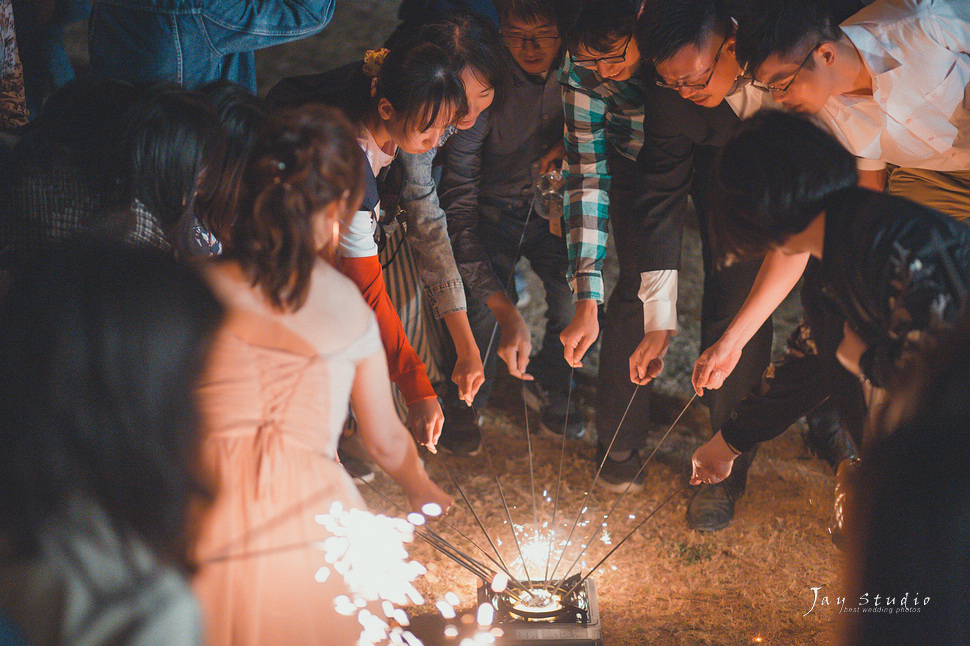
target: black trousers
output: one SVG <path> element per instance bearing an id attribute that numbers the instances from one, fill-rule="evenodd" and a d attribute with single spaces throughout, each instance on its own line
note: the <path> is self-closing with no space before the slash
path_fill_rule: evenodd
<path id="1" fill-rule="evenodd" d="M 641 222 L 645 217 L 646 201 L 642 186 L 642 171 L 636 163 L 614 153 L 610 158 L 612 182 L 610 193 L 610 223 L 619 261 L 619 279 L 607 302 L 602 328 L 598 385 L 596 425 L 599 443 L 605 449 L 616 434 L 612 447 L 614 451 L 635 450 L 644 447 L 649 428 L 649 403 L 651 386 L 641 387 L 633 398 L 636 386 L 629 379 L 629 358 L 644 336 L 643 304 L 638 295 L 640 280 L 637 259 L 639 245 L 644 244 Z M 740 263 L 720 270 L 707 233 L 707 215 L 714 202 L 712 167 L 715 149 L 699 149 L 695 157 L 695 177 L 692 194 L 700 225 L 705 273 L 701 326 L 702 350 L 719 338 L 748 295 L 760 265 L 760 261 Z M 722 388 L 708 392 L 703 399 L 711 411 L 712 425 L 716 431 L 727 419 L 732 409 L 745 398 L 770 362 L 772 328 L 770 319 L 748 343 L 737 366 Z M 673 266 L 679 266 L 683 221 L 668 223 L 663 232 L 668 244 L 677 246 L 671 253 L 677 260 Z M 629 412 L 622 418 L 629 404 Z"/>
<path id="2" fill-rule="evenodd" d="M 525 258 L 542 282 L 545 294 L 545 327 L 540 349 L 531 356 L 527 371 L 547 390 L 568 392 L 571 370 L 565 359 L 560 334 L 572 319 L 575 309 L 572 294 L 566 279 L 568 256 L 565 239 L 551 233 L 548 221 L 533 212 L 525 225 L 526 214 L 503 212 L 492 207 L 483 207 L 484 216 L 480 220 L 478 231 L 483 246 L 491 258 L 494 271 L 506 288 L 507 294 L 513 303 L 518 300 L 518 294 L 509 279 L 518 258 Z M 497 352 L 501 329 L 496 327 L 496 320 L 485 302 L 466 290 L 469 322 L 484 363 L 485 381 L 475 398 L 475 406 L 479 411 L 487 404 L 495 382 L 498 357 Z M 457 386 L 448 380 L 449 401 L 458 402 Z"/>
<path id="3" fill-rule="evenodd" d="M 863 431 L 866 415 L 866 406 L 859 380 L 842 367 L 835 354 L 842 338 L 844 319 L 835 307 L 827 303 L 818 285 L 814 260 L 809 266 L 802 292 L 804 322 L 793 331 L 788 340 L 788 353 L 766 371 L 764 378 L 737 407 L 722 429 L 725 439 L 738 450 L 746 450 L 757 443 L 777 437 L 800 418 L 824 404 L 830 405 L 838 412 L 841 422 L 858 446 L 863 446 Z"/>

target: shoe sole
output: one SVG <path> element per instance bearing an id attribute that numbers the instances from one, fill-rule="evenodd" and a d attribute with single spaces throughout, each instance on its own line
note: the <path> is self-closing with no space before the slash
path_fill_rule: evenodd
<path id="1" fill-rule="evenodd" d="M 439 450 L 450 455 L 475 457 L 481 454 L 483 445 L 480 441 L 476 449 L 470 452 L 458 452 L 451 449 L 441 444 L 438 444 L 437 447 Z"/>
<path id="2" fill-rule="evenodd" d="M 350 475 L 352 479 L 357 480 L 361 480 L 366 483 L 371 483 L 376 479 L 376 475 L 374 471 L 372 471 L 367 474 L 360 476 L 353 474 L 345 469 L 349 476 Z"/>
<path id="3" fill-rule="evenodd" d="M 615 483 L 609 482 L 598 476 L 594 482 L 598 486 L 612 493 L 616 493 L 621 494 L 625 492 L 635 493 L 642 492 L 644 486 L 635 482 Z"/>
<path id="4" fill-rule="evenodd" d="M 522 391 L 522 395 L 526 405 L 530 409 L 538 416 L 541 416 L 542 408 L 546 403 L 540 399 L 537 395 L 523 385 Z M 562 438 L 563 434 L 552 429 L 542 421 L 540 417 L 540 434 L 546 437 L 554 439 L 558 439 Z M 573 436 L 567 436 L 567 439 L 580 439 L 586 435 L 587 429 L 585 426 L 581 434 Z"/>
<path id="5" fill-rule="evenodd" d="M 711 533 L 715 532 L 720 531 L 726 528 L 730 525 L 730 521 L 716 526 L 697 527 L 693 526 L 688 520 L 688 525 L 691 530 L 704 533 Z"/>

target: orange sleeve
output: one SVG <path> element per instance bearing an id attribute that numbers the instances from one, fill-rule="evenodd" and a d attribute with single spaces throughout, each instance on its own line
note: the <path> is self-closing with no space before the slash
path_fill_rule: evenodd
<path id="1" fill-rule="evenodd" d="M 407 339 L 399 317 L 387 293 L 378 256 L 340 258 L 338 265 L 340 271 L 357 285 L 366 301 L 376 315 L 382 343 L 386 353 L 390 378 L 401 390 L 407 403 L 411 404 L 419 400 L 436 396 L 426 372 L 425 366 Z"/>

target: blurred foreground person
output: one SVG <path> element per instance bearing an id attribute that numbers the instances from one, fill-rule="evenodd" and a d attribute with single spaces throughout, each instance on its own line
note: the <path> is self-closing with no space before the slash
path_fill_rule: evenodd
<path id="1" fill-rule="evenodd" d="M 203 450 L 205 468 L 216 478 L 219 494 L 205 519 L 196 552 L 202 569 L 193 584 L 204 610 L 208 644 L 355 644 L 362 629 L 356 618 L 337 611 L 334 601 L 348 595 L 348 583 L 335 571 L 322 580 L 317 574 L 329 565 L 321 545 L 333 534 L 316 520 L 337 502 L 345 509 L 365 508 L 352 479 L 335 460 L 336 446 L 351 402 L 363 444 L 381 468 L 401 485 L 413 508 L 420 511 L 428 502 L 446 510 L 452 500 L 429 479 L 418 457 L 415 443 L 394 412 L 386 361 L 375 318 L 356 286 L 322 258 L 334 258 L 343 228 L 358 208 L 365 187 L 361 175 L 364 157 L 349 125 L 333 110 L 320 107 L 282 113 L 256 141 L 243 181 L 244 188 L 228 251 L 209 273 L 213 285 L 232 313 L 215 344 L 212 360 L 199 388 L 205 431 Z"/>
<path id="2" fill-rule="evenodd" d="M 883 426 L 890 436 L 879 438 L 867 450 L 865 469 L 861 470 L 855 501 L 860 530 L 848 571 L 847 601 L 873 611 L 844 613 L 843 645 L 852 646 L 947 644 L 970 644 L 970 506 L 970 477 L 965 467 L 970 461 L 970 435 L 966 432 L 970 411 L 970 319 L 965 312 L 955 329 L 911 375 L 910 385 L 898 392 Z"/>
<path id="3" fill-rule="evenodd" d="M 730 474 L 736 455 L 783 432 L 796 420 L 831 397 L 857 445 L 863 446 L 863 425 L 873 397 L 894 386 L 915 357 L 951 326 L 966 301 L 966 286 L 970 281 L 970 226 L 908 200 L 858 187 L 853 158 L 835 139 L 802 117 L 777 111 L 763 111 L 746 121 L 724 149 L 717 167 L 723 208 L 713 220 L 713 234 L 727 256 L 745 258 L 774 248 L 788 255 L 809 254 L 811 258 L 802 293 L 806 321 L 789 337 L 789 353 L 767 371 L 763 382 L 741 403 L 716 435 L 694 453 L 692 484 L 718 482 Z M 731 368 L 703 362 L 701 357 L 694 371 L 694 388 L 718 388 Z M 752 299 L 764 285 L 755 284 Z"/>
<path id="4" fill-rule="evenodd" d="M 225 135 L 216 115 L 200 95 L 169 83 L 137 88 L 121 82 L 80 80 L 71 82 L 49 98 L 42 113 L 26 129 L 11 155 L 0 190 L 0 249 L 15 257 L 79 234 L 119 238 L 127 242 L 171 250 L 181 257 L 194 256 L 191 243 L 201 204 L 219 181 L 225 153 Z"/>
<path id="5" fill-rule="evenodd" d="M 0 452 L 0 487 L 0 606 L 30 644 L 198 644 L 201 638 L 200 612 L 183 577 L 187 563 L 189 505 L 209 497 L 197 478 L 198 416 L 191 392 L 211 338 L 222 317 L 222 309 L 201 279 L 161 252 L 87 240 L 44 252 L 19 273 L 0 306 Z"/>

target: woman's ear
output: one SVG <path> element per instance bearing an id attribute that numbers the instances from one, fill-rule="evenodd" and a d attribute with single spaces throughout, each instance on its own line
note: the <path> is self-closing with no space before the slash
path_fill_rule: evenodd
<path id="1" fill-rule="evenodd" d="M 377 107 L 378 114 L 383 121 L 390 121 L 394 116 L 395 111 L 393 107 L 387 99 L 382 97 L 379 101 Z"/>

